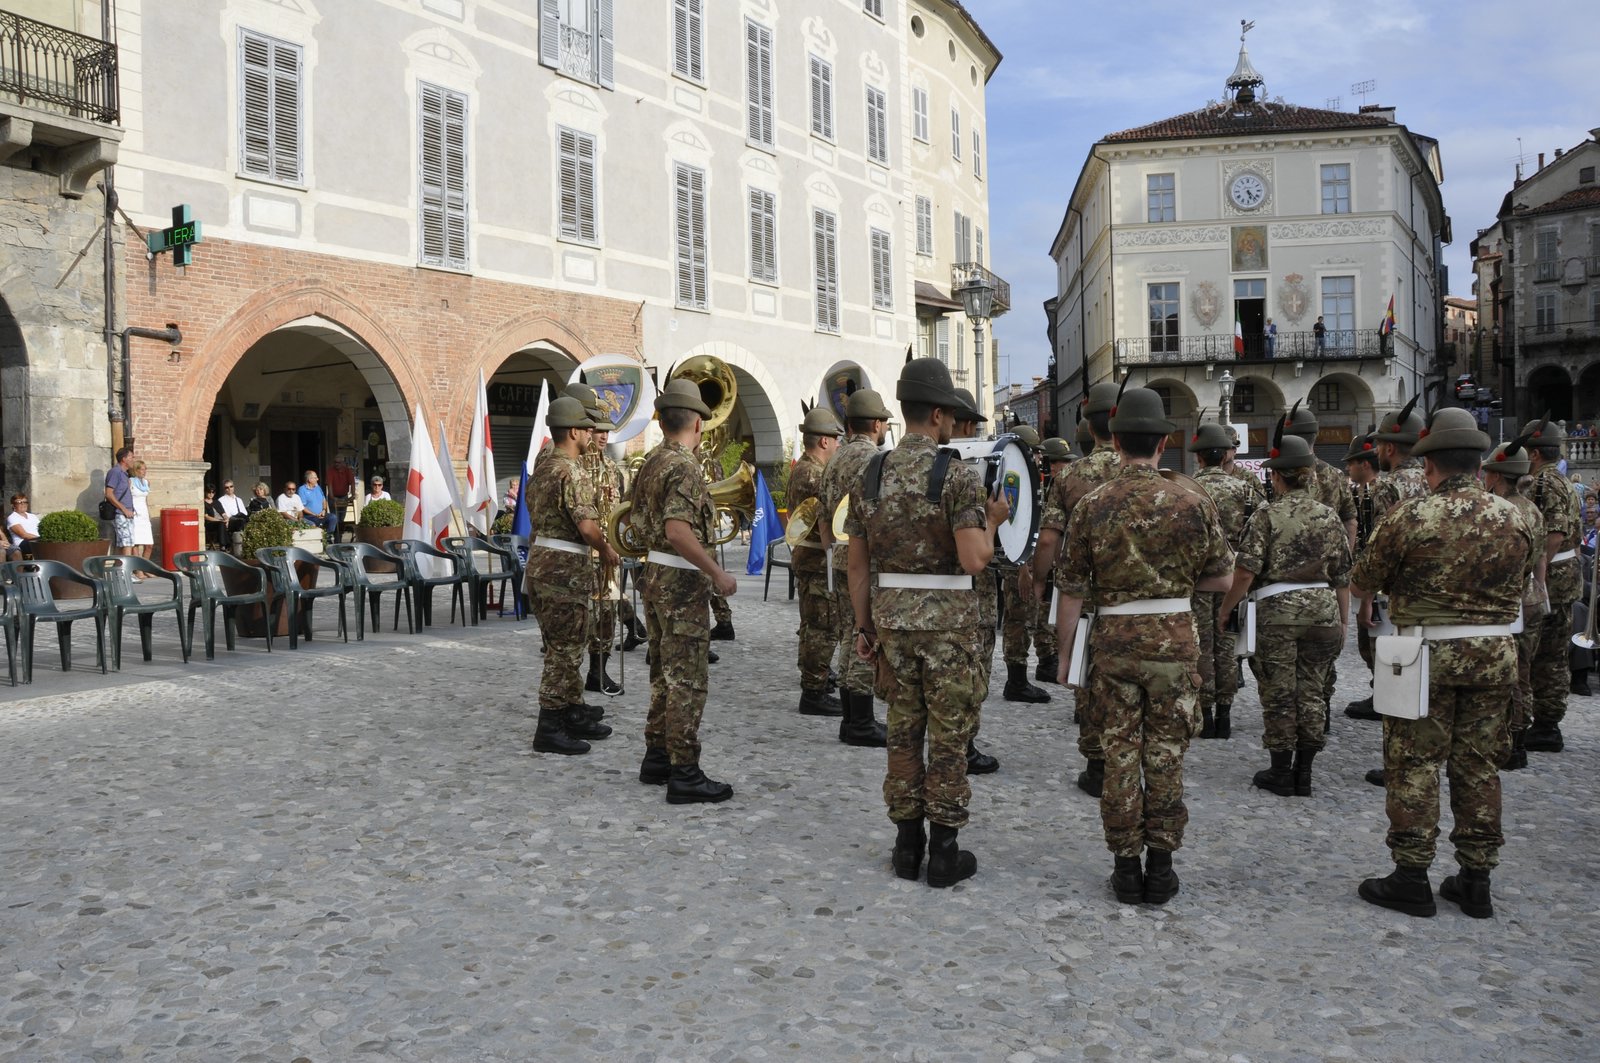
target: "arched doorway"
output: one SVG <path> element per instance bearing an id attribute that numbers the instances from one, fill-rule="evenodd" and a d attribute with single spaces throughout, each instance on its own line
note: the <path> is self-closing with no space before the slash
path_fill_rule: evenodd
<path id="1" fill-rule="evenodd" d="M 564 351 L 550 343 L 541 341 L 510 354 L 486 381 L 491 437 L 494 445 L 497 498 L 503 498 L 509 482 L 520 477 L 521 465 L 527 454 L 541 389 L 558 396 L 579 363 Z"/>
<path id="2" fill-rule="evenodd" d="M 4 496 L 0 501 L 9 515 L 9 495 L 22 491 L 35 491 L 35 487 L 29 484 L 29 400 L 27 351 L 21 330 L 6 301 L 0 298 L 0 480 Z M 37 510 L 45 503 L 31 500 L 33 509 Z"/>
<path id="3" fill-rule="evenodd" d="M 1580 373 L 1576 389 L 1576 405 L 1573 412 L 1576 417 L 1587 422 L 1600 421 L 1600 362 L 1590 362 Z"/>
<path id="4" fill-rule="evenodd" d="M 1246 372 L 1237 379 L 1231 409 L 1233 423 L 1247 425 L 1248 438 L 1241 457 L 1251 459 L 1263 458 L 1270 443 L 1270 436 L 1279 417 L 1287 411 L 1289 405 L 1279 385 L 1268 376 Z"/>
<path id="5" fill-rule="evenodd" d="M 1171 435 L 1160 459 L 1160 467 L 1183 471 L 1190 463 L 1184 445 L 1197 422 L 1198 403 L 1194 392 L 1183 382 L 1174 378 L 1154 378 L 1145 385 L 1161 396 L 1164 414 L 1179 427 Z"/>
<path id="6" fill-rule="evenodd" d="M 1570 422 L 1573 418 L 1573 396 L 1572 381 L 1566 370 L 1558 365 L 1547 365 L 1534 370 L 1529 376 L 1526 388 L 1530 418 L 1541 416 L 1548 410 L 1551 420 L 1562 420 Z"/>
<path id="7" fill-rule="evenodd" d="M 1348 373 L 1329 373 L 1314 381 L 1302 405 L 1309 408 L 1319 423 L 1319 432 L 1314 449 L 1318 456 L 1337 467 L 1342 467 L 1342 460 L 1355 436 L 1370 430 L 1376 425 L 1374 397 L 1369 386 L 1356 375 Z"/>

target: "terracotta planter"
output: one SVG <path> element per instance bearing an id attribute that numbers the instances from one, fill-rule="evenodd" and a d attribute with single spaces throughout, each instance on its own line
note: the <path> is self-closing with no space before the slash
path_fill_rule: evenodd
<path id="1" fill-rule="evenodd" d="M 103 539 L 85 542 L 36 542 L 34 548 L 34 559 L 64 562 L 80 573 L 84 572 L 83 562 L 87 558 L 111 553 L 111 542 Z M 62 579 L 51 579 L 51 592 L 58 598 L 91 598 L 94 593 L 92 588 Z"/>
<path id="2" fill-rule="evenodd" d="M 267 606 L 265 611 L 258 605 L 245 606 L 238 612 L 236 628 L 238 636 L 249 638 L 265 638 L 267 618 L 272 615 L 276 597 L 269 579 L 266 584 Z M 254 589 L 254 580 L 243 573 L 224 567 L 222 571 L 224 585 L 230 594 L 247 593 Z M 308 590 L 315 587 L 318 569 L 314 566 L 296 565 L 301 587 Z M 278 618 L 273 633 L 274 637 L 287 636 L 289 632 L 290 614 L 286 609 Z M 254 568 L 262 568 L 258 562 L 252 560 L 244 562 Z"/>
<path id="3" fill-rule="evenodd" d="M 386 549 L 388 543 L 399 540 L 402 536 L 402 526 L 379 526 L 375 527 L 355 525 L 355 541 L 375 546 L 381 549 Z M 393 573 L 397 571 L 396 564 L 389 562 L 367 562 L 367 571 L 371 573 Z"/>

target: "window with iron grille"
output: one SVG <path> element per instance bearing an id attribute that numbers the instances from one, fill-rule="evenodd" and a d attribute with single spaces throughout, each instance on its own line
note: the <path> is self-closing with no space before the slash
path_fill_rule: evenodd
<path id="1" fill-rule="evenodd" d="M 419 197 L 420 261 L 424 264 L 459 269 L 468 268 L 467 135 L 467 96 L 428 83 L 419 83 Z"/>
<path id="2" fill-rule="evenodd" d="M 825 139 L 832 140 L 834 136 L 834 115 L 832 69 L 831 64 L 815 56 L 809 56 L 810 84 L 810 129 L 812 133 Z"/>
<path id="3" fill-rule="evenodd" d="M 873 304 L 876 309 L 892 310 L 894 306 L 893 290 L 892 247 L 889 233 L 875 228 L 869 231 Z"/>
<path id="4" fill-rule="evenodd" d="M 916 250 L 919 255 L 930 255 L 934 254 L 933 241 L 933 223 L 931 198 L 917 195 L 915 204 L 916 208 Z"/>
<path id="5" fill-rule="evenodd" d="M 1351 168 L 1349 164 L 1329 164 L 1320 166 L 1321 176 L 1321 197 L 1322 201 L 1321 214 L 1347 214 L 1351 212 Z"/>
<path id="6" fill-rule="evenodd" d="M 540 63 L 565 75 L 609 89 L 614 87 L 614 57 L 613 0 L 539 0 L 538 50 Z"/>
<path id="7" fill-rule="evenodd" d="M 677 74 L 697 82 L 703 81 L 704 35 L 702 0 L 674 0 L 673 43 L 674 70 Z"/>
<path id="8" fill-rule="evenodd" d="M 678 306 L 693 309 L 707 309 L 708 278 L 706 220 L 705 174 L 703 170 L 680 163 L 674 166 L 675 198 L 675 301 Z"/>
<path id="9" fill-rule="evenodd" d="M 915 140 L 924 143 L 928 143 L 930 138 L 929 127 L 929 94 L 925 88 L 914 87 L 912 91 L 913 111 L 913 136 Z"/>
<path id="10" fill-rule="evenodd" d="M 1170 173 L 1147 175 L 1147 221 L 1151 223 L 1172 222 L 1176 221 L 1175 200 L 1175 175 Z"/>
<path id="11" fill-rule="evenodd" d="M 774 141 L 773 35 L 770 27 L 746 20 L 746 41 L 747 135 L 750 140 L 771 147 Z"/>
<path id="12" fill-rule="evenodd" d="M 558 128 L 559 231 L 562 238 L 593 244 L 597 243 L 595 141 L 590 135 L 566 128 Z"/>
<path id="13" fill-rule="evenodd" d="M 249 30 L 239 30 L 239 172 L 297 185 L 303 182 L 301 110 L 302 88 L 302 48 Z"/>
<path id="14" fill-rule="evenodd" d="M 775 197 L 772 193 L 758 189 L 749 189 L 750 262 L 750 279 L 769 283 L 777 283 L 776 225 Z"/>
<path id="15" fill-rule="evenodd" d="M 830 212 L 816 208 L 813 212 L 814 261 L 814 280 L 816 327 L 818 331 L 837 333 L 840 329 L 839 279 L 837 248 L 837 217 Z"/>
<path id="16" fill-rule="evenodd" d="M 869 85 L 866 90 L 867 154 L 872 161 L 887 165 L 889 161 L 889 142 L 887 129 L 886 96 L 883 90 Z"/>

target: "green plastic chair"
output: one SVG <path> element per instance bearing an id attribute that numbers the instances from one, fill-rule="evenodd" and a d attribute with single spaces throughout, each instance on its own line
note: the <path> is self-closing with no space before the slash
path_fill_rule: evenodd
<path id="1" fill-rule="evenodd" d="M 108 612 L 113 668 L 120 671 L 122 666 L 122 632 L 125 615 L 132 613 L 138 617 L 143 660 L 151 662 L 154 613 L 172 610 L 177 625 L 183 660 L 187 664 L 190 653 L 190 641 L 181 614 L 182 599 L 181 579 L 178 573 L 166 570 L 147 559 L 129 555 L 104 555 L 87 558 L 84 563 L 86 574 L 100 582 Z M 133 573 L 143 573 L 155 579 L 170 581 L 172 596 L 151 600 L 142 599 L 135 594 Z"/>

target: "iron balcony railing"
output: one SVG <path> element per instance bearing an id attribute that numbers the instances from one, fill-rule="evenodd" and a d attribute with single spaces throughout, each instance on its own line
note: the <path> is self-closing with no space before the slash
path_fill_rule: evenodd
<path id="1" fill-rule="evenodd" d="M 119 121 L 118 63 L 116 45 L 6 11 L 0 11 L 0 95 L 14 96 L 19 103 L 40 104 L 64 110 L 68 115 L 113 124 Z"/>
<path id="2" fill-rule="evenodd" d="M 1390 357 L 1393 344 L 1376 329 L 1329 329 L 1320 337 L 1313 332 L 1278 333 L 1275 338 L 1259 335 L 1244 336 L 1242 353 L 1236 353 L 1233 335 L 1165 336 L 1118 339 L 1116 346 L 1116 358 L 1119 365 L 1163 364 L 1168 365 L 1202 364 L 1220 361 L 1332 361 Z"/>
<path id="3" fill-rule="evenodd" d="M 1557 322 L 1543 322 L 1522 326 L 1518 329 L 1522 346 L 1527 347 L 1588 341 L 1600 336 L 1600 320 L 1574 320 Z"/>
<path id="4" fill-rule="evenodd" d="M 964 262 L 952 265 L 952 299 L 961 300 L 960 289 L 977 284 L 985 284 L 991 287 L 994 292 L 991 317 L 997 317 L 1011 309 L 1010 287 L 1008 283 L 978 263 Z"/>
<path id="5" fill-rule="evenodd" d="M 1552 281 L 1558 279 L 1560 267 L 1559 263 L 1553 260 L 1541 260 L 1534 263 L 1536 281 Z"/>
<path id="6" fill-rule="evenodd" d="M 560 45 L 560 58 L 562 71 L 574 77 L 587 81 L 593 81 L 593 39 L 588 30 L 564 24 L 561 26 Z"/>

